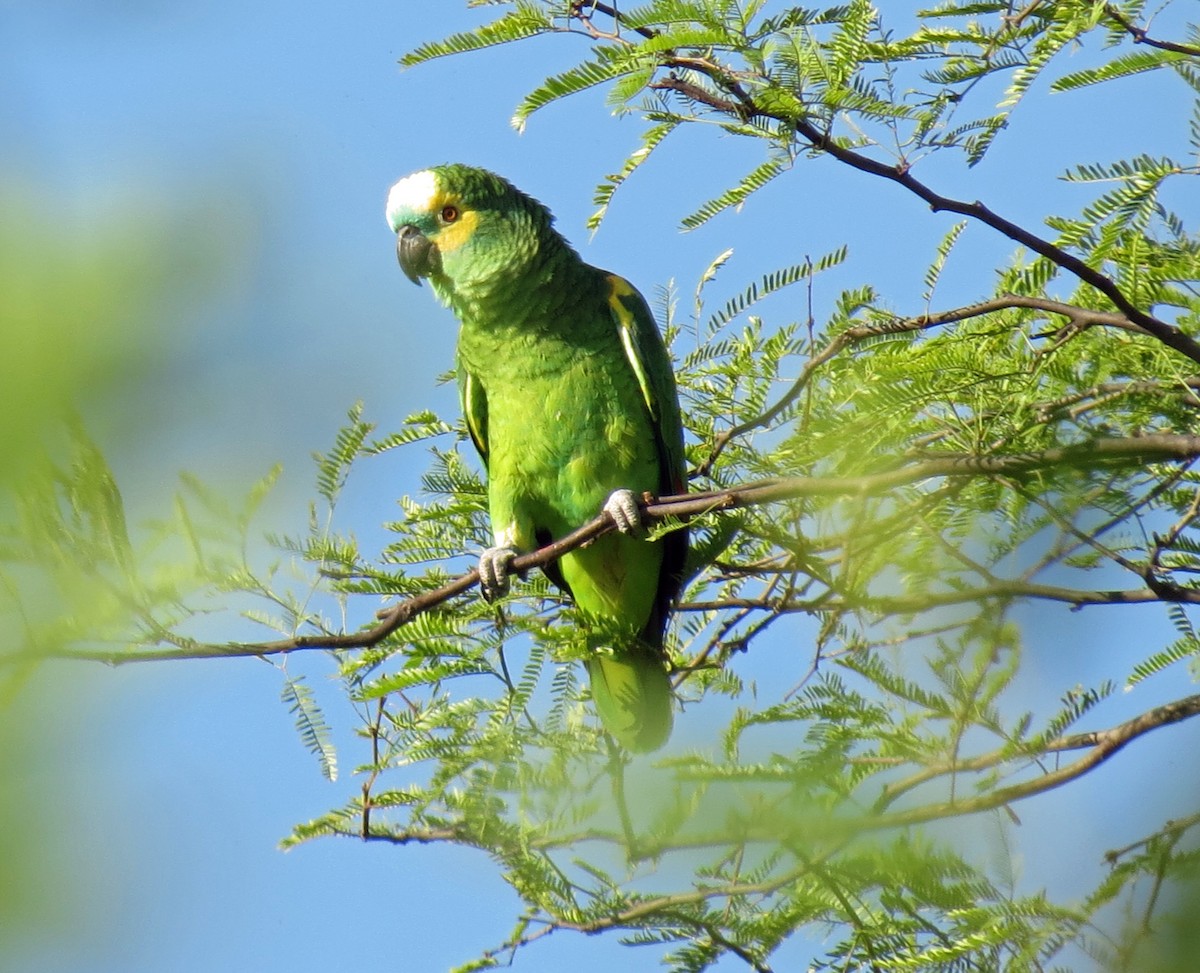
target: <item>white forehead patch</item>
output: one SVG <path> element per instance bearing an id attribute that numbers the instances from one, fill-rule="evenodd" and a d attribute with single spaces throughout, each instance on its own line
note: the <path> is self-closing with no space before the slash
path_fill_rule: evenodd
<path id="1" fill-rule="evenodd" d="M 431 170 L 422 170 L 401 179 L 390 188 L 386 206 L 386 218 L 391 229 L 395 231 L 406 214 L 419 213 L 428 213 L 432 207 L 433 200 L 438 191 L 436 174 Z"/>

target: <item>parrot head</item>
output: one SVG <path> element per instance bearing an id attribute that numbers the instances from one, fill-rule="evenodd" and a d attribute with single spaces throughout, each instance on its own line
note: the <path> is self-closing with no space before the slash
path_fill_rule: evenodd
<path id="1" fill-rule="evenodd" d="M 397 237 L 397 254 L 402 270 L 415 284 L 427 277 L 440 297 L 449 304 L 480 297 L 499 281 L 510 280 L 536 258 L 551 237 L 566 245 L 551 227 L 553 217 L 542 204 L 519 191 L 505 180 L 486 170 L 452 163 L 419 171 L 400 179 L 389 191 L 386 210 L 388 224 Z"/>

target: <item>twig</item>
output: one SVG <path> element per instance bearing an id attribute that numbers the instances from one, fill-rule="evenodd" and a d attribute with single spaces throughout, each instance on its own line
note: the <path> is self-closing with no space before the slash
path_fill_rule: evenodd
<path id="1" fill-rule="evenodd" d="M 372 806 L 372 790 L 382 767 L 380 748 L 381 726 L 385 710 L 386 694 L 378 699 L 374 718 L 367 724 L 370 736 L 372 759 L 369 772 L 363 781 L 362 790 L 361 835 L 365 840 L 370 834 L 370 818 Z"/>
<path id="2" fill-rule="evenodd" d="M 1082 329 L 1095 326 L 1110 327 L 1146 334 L 1146 330 L 1123 315 L 1078 307 L 1054 300 L 1020 295 L 1006 294 L 984 301 L 945 311 L 908 318 L 896 318 L 885 323 L 853 326 L 839 333 L 822 349 L 805 363 L 799 375 L 782 397 L 760 415 L 737 425 L 718 435 L 708 456 L 698 470 L 699 475 L 707 475 L 730 441 L 748 432 L 768 426 L 795 401 L 808 384 L 816 371 L 847 348 L 868 339 L 897 334 L 914 333 L 988 314 L 1016 308 L 1042 311 L 1067 318 L 1073 328 Z"/>
<path id="3" fill-rule="evenodd" d="M 1104 857 L 1107 864 L 1114 865 L 1122 858 L 1132 852 L 1145 848 L 1157 839 L 1165 834 L 1174 842 L 1188 830 L 1200 824 L 1200 811 L 1185 818 L 1167 821 L 1161 830 L 1148 837 L 1143 838 L 1122 847 L 1106 852 Z"/>
<path id="4" fill-rule="evenodd" d="M 982 771 L 1023 758 L 1031 759 L 1048 753 L 1087 749 L 1091 751 L 1078 761 L 1029 781 L 1003 788 L 966 802 L 949 802 L 975 805 L 985 801 L 990 808 L 1042 792 L 1077 777 L 1105 761 L 1134 739 L 1151 731 L 1200 715 L 1200 693 L 1153 709 L 1108 729 L 1074 734 L 1052 739 L 1029 753 L 1010 746 L 971 758 L 930 766 L 902 780 L 886 785 L 876 806 L 877 810 L 883 810 L 903 794 L 923 784 L 943 776 Z M 916 809 L 917 813 L 929 815 L 927 807 Z M 996 795 L 1005 795 L 1004 799 L 996 799 Z"/>
<path id="5" fill-rule="evenodd" d="M 1135 43 L 1193 57 L 1200 57 L 1200 47 L 1181 44 L 1175 42 L 1158 40 L 1149 36 L 1146 29 L 1137 26 L 1127 19 L 1120 10 L 1110 3 L 1105 5 L 1105 16 L 1114 21 L 1129 34 Z"/>
<path id="6" fill-rule="evenodd" d="M 1015 580 L 997 579 L 992 583 L 977 587 L 910 595 L 889 595 L 852 597 L 825 593 L 808 599 L 726 598 L 681 603 L 676 610 L 682 612 L 705 612 L 729 610 L 758 610 L 779 614 L 868 611 L 882 615 L 906 615 L 937 608 L 996 600 L 1029 599 L 1064 603 L 1074 609 L 1094 606 L 1140 604 L 1167 601 L 1200 605 L 1200 589 L 1176 588 L 1166 593 L 1149 588 L 1121 589 L 1081 589 Z"/>

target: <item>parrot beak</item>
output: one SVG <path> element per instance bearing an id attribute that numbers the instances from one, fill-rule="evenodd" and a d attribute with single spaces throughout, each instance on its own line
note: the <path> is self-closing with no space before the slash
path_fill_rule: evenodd
<path id="1" fill-rule="evenodd" d="M 402 270 L 411 281 L 419 286 L 421 282 L 420 278 L 428 276 L 438 269 L 438 252 L 436 247 L 415 225 L 407 224 L 398 228 L 397 245 L 397 256 Z"/>

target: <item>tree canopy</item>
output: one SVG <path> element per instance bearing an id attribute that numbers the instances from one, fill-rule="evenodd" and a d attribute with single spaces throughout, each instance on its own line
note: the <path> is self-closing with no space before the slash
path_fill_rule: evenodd
<path id="1" fill-rule="evenodd" d="M 1085 893 L 1064 899 L 1021 879 L 1016 862 L 1024 803 L 1057 800 L 1104 765 L 1136 761 L 1138 749 L 1200 714 L 1194 605 L 1199 602 L 1200 241 L 1192 213 L 1173 211 L 1179 185 L 1200 172 L 1200 30 L 1138 2 L 949 3 L 896 17 L 865 1 L 817 9 L 745 0 L 652 0 L 632 9 L 585 0 L 487 3 L 491 20 L 405 55 L 408 66 L 500 45 L 571 42 L 579 63 L 539 82 L 515 110 L 513 125 L 586 90 L 602 87 L 615 114 L 642 121 L 640 144 L 595 190 L 597 226 L 626 184 L 688 125 L 761 145 L 761 163 L 682 222 L 692 229 L 737 206 L 754 220 L 756 194 L 827 158 L 959 218 L 930 256 L 921 307 L 900 307 L 868 281 L 813 298 L 848 261 L 845 247 L 732 284 L 727 252 L 688 285 L 663 284 L 655 303 L 676 358 L 693 476 L 687 496 L 656 498 L 644 512 L 662 530 L 686 519 L 695 536 L 689 578 L 672 626 L 673 685 L 692 724 L 660 755 L 632 760 L 602 735 L 586 696 L 572 606 L 533 568 L 612 527 L 603 517 L 515 565 L 529 574 L 498 607 L 479 599 L 470 553 L 489 545 L 484 483 L 457 417 L 423 412 L 380 430 L 355 405 L 332 447 L 317 458 L 316 495 L 308 528 L 274 539 L 281 562 L 258 565 L 245 552 L 274 473 L 237 508 L 193 477 L 155 530 L 129 531 L 114 476 L 80 424 L 14 492 L 3 536 L 1 603 L 23 639 L 1 662 L 9 668 L 55 656 L 114 663 L 326 651 L 361 722 L 353 792 L 344 805 L 295 829 L 288 846 L 330 836 L 470 846 L 490 856 L 522 901 L 511 935 L 462 969 L 501 965 L 550 934 L 603 933 L 657 948 L 671 970 L 705 970 L 723 959 L 761 972 L 790 937 L 811 938 L 811 969 L 1073 969 L 1181 969 L 1192 938 L 1165 935 L 1195 912 L 1198 813 L 1174 814 L 1165 798 L 1156 828 L 1119 848 L 1070 848 L 1094 867 Z M 1163 117 L 1179 154 L 1081 161 L 1062 176 L 1087 202 L 1022 224 L 989 205 L 985 182 L 967 199 L 940 188 L 946 165 L 972 170 L 1008 135 L 1023 101 L 1146 77 L 1188 94 L 1191 117 Z M 370 457 L 398 450 L 427 470 L 377 558 L 338 526 L 338 504 L 350 476 L 368 475 Z M 1084 684 L 1039 660 L 1049 611 L 1060 657 L 1092 653 L 1071 632 L 1084 613 L 1154 612 L 1170 621 L 1172 637 L 1103 655 L 1104 677 Z M 1012 245 L 988 292 L 961 307 L 938 298 L 967 228 L 982 228 Z M 304 680 L 283 673 L 283 697 L 327 776 L 339 770 L 325 718 Z M 274 641 L 211 641 L 196 622 L 215 608 L 239 610 L 279 631 Z M 1130 713 L 1121 702 L 1153 679 L 1166 695 Z M 1156 804 L 1159 794 L 1113 796 Z"/>

